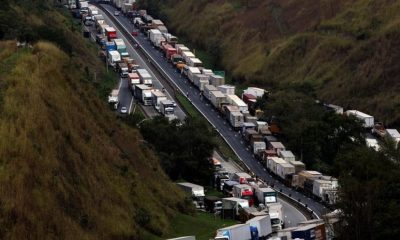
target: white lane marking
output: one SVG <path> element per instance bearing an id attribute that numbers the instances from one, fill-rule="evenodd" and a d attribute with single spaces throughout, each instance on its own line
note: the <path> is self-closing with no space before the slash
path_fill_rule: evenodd
<path id="1" fill-rule="evenodd" d="M 122 85 L 122 81 L 123 81 L 121 77 L 120 80 L 120 81 L 118 89 L 119 91 Z"/>
<path id="2" fill-rule="evenodd" d="M 133 104 L 133 100 L 134 100 L 133 96 L 132 96 L 130 104 L 128 113 L 131 113 L 131 109 Z"/>

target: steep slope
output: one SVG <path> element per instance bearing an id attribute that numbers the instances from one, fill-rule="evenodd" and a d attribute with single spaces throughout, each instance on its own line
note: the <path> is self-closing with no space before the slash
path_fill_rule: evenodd
<path id="1" fill-rule="evenodd" d="M 158 234 L 163 233 L 168 227 L 168 218 L 180 204 L 181 195 L 169 181 L 161 169 L 154 155 L 141 144 L 141 138 L 137 131 L 120 124 L 99 99 L 91 86 L 80 82 L 80 72 L 69 67 L 69 57 L 50 43 L 39 42 L 30 50 L 15 50 L 1 42 L 1 65 L 6 66 L 1 73 L 0 156 L 0 239 L 139 239 L 139 231 L 144 228 Z"/>
<path id="2" fill-rule="evenodd" d="M 93 72 L 97 72 L 97 85 L 102 86 L 104 76 L 101 72 L 103 67 L 91 45 L 82 38 L 79 29 L 71 20 L 53 9 L 52 1 L 18 1 L 18 5 L 13 5 L 11 0 L 0 9 L 1 38 L 18 38 L 31 41 L 33 47 L 17 48 L 16 41 L 0 41 L 0 239 L 142 239 L 144 231 L 159 235 L 169 232 L 169 219 L 179 211 L 187 209 L 184 196 L 165 175 L 152 151 L 145 145 L 138 131 L 122 124 L 108 108 L 94 87 Z M 26 20 L 23 26 L 17 24 Z M 6 21 L 12 17 L 13 21 Z"/>
<path id="3" fill-rule="evenodd" d="M 308 1 L 277 0 L 259 1 L 250 0 L 186 1 L 178 1 L 170 0 L 163 3 L 159 1 L 141 0 L 142 6 L 150 8 L 152 12 L 165 20 L 171 30 L 193 42 L 195 46 L 203 48 L 218 59 L 217 62 L 231 74 L 235 82 L 266 87 L 286 87 L 291 84 L 312 86 L 320 99 L 348 107 L 366 111 L 389 124 L 400 125 L 400 115 L 398 90 L 400 86 L 400 68 L 396 65 L 400 52 L 399 46 L 400 2 L 392 0 L 373 1 L 369 0 L 334 1 L 329 0 L 319 1 L 314 0 Z"/>

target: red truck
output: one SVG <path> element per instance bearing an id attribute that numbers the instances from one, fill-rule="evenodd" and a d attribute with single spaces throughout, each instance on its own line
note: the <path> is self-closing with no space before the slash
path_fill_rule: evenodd
<path id="1" fill-rule="evenodd" d="M 251 186 L 247 184 L 239 184 L 233 186 L 233 197 L 244 199 L 248 200 L 249 204 L 250 207 L 254 205 L 254 196 L 253 191 Z"/>
<path id="2" fill-rule="evenodd" d="M 164 43 L 162 46 L 164 53 L 164 54 L 168 60 L 169 61 L 171 61 L 171 56 L 175 54 L 177 54 L 177 50 L 171 45 L 167 43 Z"/>
<path id="3" fill-rule="evenodd" d="M 112 39 L 116 39 L 117 38 L 117 34 L 116 30 L 112 27 L 106 27 L 105 29 L 105 33 L 108 39 L 108 41 L 112 41 Z"/>

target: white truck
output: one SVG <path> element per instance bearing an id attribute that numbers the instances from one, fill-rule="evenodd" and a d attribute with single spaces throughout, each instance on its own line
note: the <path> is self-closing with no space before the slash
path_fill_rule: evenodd
<path id="1" fill-rule="evenodd" d="M 152 86 L 153 85 L 152 81 L 152 77 L 149 72 L 145 69 L 137 69 L 137 72 L 139 76 L 141 84 L 144 84 L 148 86 Z"/>
<path id="2" fill-rule="evenodd" d="M 186 182 L 177 183 L 177 185 L 185 192 L 192 197 L 193 200 L 196 207 L 197 208 L 204 208 L 204 198 L 205 196 L 204 191 L 204 187 L 199 185 L 187 182 Z"/>
<path id="3" fill-rule="evenodd" d="M 161 101 L 166 100 L 167 100 L 167 98 L 165 94 L 161 91 L 157 90 L 152 90 L 153 105 L 158 112 L 161 112 L 160 107 Z"/>
<path id="4" fill-rule="evenodd" d="M 201 74 L 194 74 L 193 77 L 193 81 L 195 86 L 197 86 L 197 88 L 201 91 L 203 91 L 204 90 L 204 86 L 209 84 L 209 77 L 207 75 Z"/>
<path id="5" fill-rule="evenodd" d="M 264 215 L 266 216 L 261 216 L 255 217 L 247 221 L 246 223 L 250 225 L 250 231 L 253 238 L 251 239 L 265 239 L 272 233 L 272 229 L 270 217 L 269 215 Z"/>
<path id="6" fill-rule="evenodd" d="M 259 204 L 263 204 L 266 206 L 269 204 L 273 203 L 277 203 L 277 192 L 271 188 L 269 187 L 264 187 L 256 185 L 254 186 L 253 186 L 255 193 L 255 195 L 257 199 Z"/>
<path id="7" fill-rule="evenodd" d="M 239 214 L 239 210 L 242 208 L 248 208 L 249 206 L 249 202 L 248 200 L 234 197 L 231 197 L 227 198 L 223 198 L 222 201 L 222 218 L 225 219 L 235 219 Z"/>
<path id="8" fill-rule="evenodd" d="M 108 64 L 115 69 L 116 69 L 116 67 L 117 63 L 121 61 L 121 56 L 119 52 L 114 50 L 112 50 L 107 52 Z"/>
<path id="9" fill-rule="evenodd" d="M 118 108 L 119 99 L 118 98 L 119 93 L 119 89 L 114 89 L 114 91 L 113 89 L 108 97 L 108 103 L 113 104 L 113 108 L 116 109 Z"/>
<path id="10" fill-rule="evenodd" d="M 148 37 L 153 45 L 156 45 L 157 41 L 162 38 L 163 38 L 162 32 L 157 29 L 150 29 L 148 32 Z"/>
<path id="11" fill-rule="evenodd" d="M 280 230 L 283 229 L 284 225 L 283 218 L 283 211 L 282 204 L 278 202 L 276 203 L 267 204 L 268 212 L 271 220 L 272 230 L 275 232 Z"/>
<path id="12" fill-rule="evenodd" d="M 349 110 L 344 113 L 348 116 L 352 115 L 361 120 L 364 128 L 373 128 L 374 126 L 374 117 L 365 113 L 355 110 Z"/>
<path id="13" fill-rule="evenodd" d="M 250 226 L 247 222 L 246 224 L 237 224 L 232 226 L 219 229 L 218 229 L 215 237 L 214 240 L 249 240 L 251 239 Z"/>
<path id="14" fill-rule="evenodd" d="M 241 128 L 244 121 L 244 117 L 242 113 L 238 111 L 231 111 L 229 115 L 229 120 L 230 124 L 235 130 Z"/>
<path id="15" fill-rule="evenodd" d="M 186 71 L 188 79 L 193 83 L 194 81 L 195 75 L 200 74 L 201 74 L 201 72 L 199 68 L 193 67 L 189 67 L 185 66 Z"/>
<path id="16" fill-rule="evenodd" d="M 201 60 L 197 58 L 193 58 L 189 57 L 188 59 L 187 57 L 187 62 L 185 63 L 189 66 L 194 67 L 203 68 L 203 64 Z"/>
<path id="17" fill-rule="evenodd" d="M 190 60 L 190 58 L 195 58 L 195 56 L 193 52 L 189 51 L 185 51 L 181 52 L 181 54 L 183 58 L 186 63 L 187 65 Z"/>

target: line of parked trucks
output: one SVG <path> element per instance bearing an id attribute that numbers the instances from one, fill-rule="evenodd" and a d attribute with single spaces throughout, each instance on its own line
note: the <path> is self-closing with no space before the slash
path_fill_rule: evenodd
<path id="1" fill-rule="evenodd" d="M 153 85 L 153 77 L 146 69 L 142 68 L 132 59 L 127 51 L 127 46 L 123 39 L 118 38 L 117 31 L 106 23 L 103 16 L 100 14 L 95 6 L 89 5 L 88 7 L 89 11 L 82 11 L 82 21 L 93 21 L 97 32 L 96 38 L 96 42 L 100 45 L 102 50 L 100 56 L 107 62 L 108 66 L 118 72 L 123 81 L 128 81 L 129 87 L 136 99 L 145 106 L 153 106 L 161 114 L 171 120 L 176 118 L 174 111 L 176 106 L 175 102 L 168 99 L 163 90 L 155 89 Z M 117 109 L 119 105 L 119 89 L 113 89 L 108 97 L 108 102 L 112 105 L 114 109 Z"/>
<path id="2" fill-rule="evenodd" d="M 145 10 L 139 10 L 137 14 L 130 21 L 144 33 L 155 48 L 159 49 L 170 63 L 199 90 L 204 98 L 225 117 L 233 129 L 240 131 L 245 141 L 250 145 L 256 158 L 260 160 L 266 168 L 289 186 L 293 187 L 311 196 L 330 204 L 334 204 L 337 197 L 337 179 L 328 176 L 324 176 L 320 173 L 313 171 L 305 171 L 305 165 L 301 162 L 296 160 L 292 152 L 286 150 L 284 146 L 273 135 L 279 133 L 279 129 L 277 124 L 258 121 L 259 116 L 262 115 L 262 111 L 253 108 L 257 100 L 267 93 L 264 89 L 250 87 L 243 91 L 241 97 L 237 96 L 235 86 L 226 84 L 224 77 L 216 74 L 211 69 L 205 69 L 202 63 L 189 48 L 182 44 L 178 44 L 178 38 L 169 33 L 163 22 L 148 15 Z"/>

